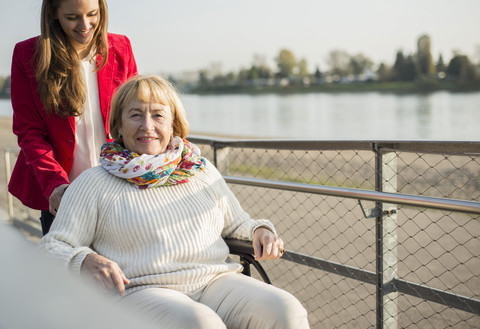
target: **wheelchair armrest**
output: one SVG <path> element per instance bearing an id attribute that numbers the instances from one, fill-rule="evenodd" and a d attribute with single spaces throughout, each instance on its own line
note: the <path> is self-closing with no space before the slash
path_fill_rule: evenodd
<path id="1" fill-rule="evenodd" d="M 266 283 L 271 284 L 271 280 L 269 279 L 268 275 L 261 265 L 254 257 L 254 250 L 251 241 L 240 240 L 236 239 L 224 239 L 229 248 L 231 254 L 240 256 L 240 263 L 243 265 L 244 269 L 242 273 L 246 275 L 251 276 L 250 265 L 253 265 L 262 278 Z"/>
<path id="2" fill-rule="evenodd" d="M 230 249 L 230 253 L 233 254 L 238 255 L 243 254 L 252 255 L 254 254 L 254 250 L 251 241 L 242 240 L 234 239 L 225 239 L 225 241 Z"/>

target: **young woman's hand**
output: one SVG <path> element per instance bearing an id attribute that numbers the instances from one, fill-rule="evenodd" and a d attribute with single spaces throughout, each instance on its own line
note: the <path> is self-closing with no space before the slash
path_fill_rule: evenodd
<path id="1" fill-rule="evenodd" d="M 255 230 L 253 237 L 253 246 L 256 260 L 271 260 L 276 259 L 282 256 L 284 252 L 284 244 L 281 238 L 277 236 L 269 230 L 263 227 L 260 227 Z"/>
<path id="2" fill-rule="evenodd" d="M 64 193 L 69 184 L 63 184 L 58 186 L 52 191 L 52 192 L 49 199 L 49 212 L 55 216 L 59 206 Z"/>
<path id="3" fill-rule="evenodd" d="M 125 275 L 116 262 L 114 262 L 102 256 L 95 253 L 90 253 L 85 258 L 81 266 L 81 272 L 91 278 L 102 286 L 103 286 L 108 290 L 116 290 L 122 297 L 125 292 L 125 284 L 129 284 L 130 280 Z"/>

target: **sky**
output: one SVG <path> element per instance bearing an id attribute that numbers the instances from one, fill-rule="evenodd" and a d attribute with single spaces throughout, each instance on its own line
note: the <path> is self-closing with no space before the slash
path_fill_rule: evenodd
<path id="1" fill-rule="evenodd" d="M 339 0 L 333 1 L 313 0 L 139 0 L 108 0 L 109 14 L 109 32 L 127 35 L 131 41 L 139 71 L 143 74 L 175 74 L 218 66 L 224 73 L 250 67 L 256 54 L 264 57 L 271 68 L 275 68 L 275 58 L 281 49 L 290 49 L 298 59 L 305 58 L 311 71 L 318 66 L 321 70 L 327 70 L 326 58 L 331 50 L 338 49 L 353 54 L 362 53 L 377 63 L 393 64 L 397 51 L 402 50 L 406 54 L 414 53 L 419 35 L 427 34 L 431 37 L 432 53 L 435 61 L 441 53 L 447 63 L 455 51 L 466 54 L 477 63 L 480 59 L 480 0 Z M 0 75 L 10 75 L 11 57 L 15 43 L 39 34 L 41 0 L 0 0 L 0 31 Z"/>

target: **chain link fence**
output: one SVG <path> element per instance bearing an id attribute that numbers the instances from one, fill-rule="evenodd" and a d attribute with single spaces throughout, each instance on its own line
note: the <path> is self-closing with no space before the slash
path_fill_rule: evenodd
<path id="1" fill-rule="evenodd" d="M 375 217 L 368 218 L 368 210 L 377 207 L 376 201 L 359 201 L 355 199 L 237 184 L 229 185 L 245 209 L 255 218 L 268 218 L 273 221 L 288 250 L 364 271 L 371 277 L 380 275 L 385 283 L 396 278 L 402 282 L 382 285 L 383 292 L 379 297 L 375 282 L 345 276 L 284 260 L 263 263 L 274 285 L 284 288 L 298 297 L 308 310 L 312 328 L 480 328 L 480 239 L 480 215 L 473 213 L 465 213 L 394 204 L 381 204 L 386 212 L 382 220 L 384 258 L 380 274 L 376 260 L 378 251 L 376 233 L 378 228 Z M 196 139 L 208 159 L 215 160 L 223 175 L 376 191 L 382 185 L 383 191 L 410 195 L 463 200 L 477 202 L 480 198 L 480 143 L 408 143 L 296 142 L 257 141 L 231 142 Z M 447 299 L 453 300 L 461 295 L 474 302 L 466 306 L 462 299 L 460 309 L 439 303 L 444 297 L 432 298 L 438 291 L 447 293 Z M 380 154 L 383 158 L 383 171 L 376 163 Z M 407 293 L 397 291 L 402 284 Z"/>
<path id="2" fill-rule="evenodd" d="M 317 262 L 327 262 L 328 266 L 322 268 L 288 260 L 288 253 L 281 260 L 262 263 L 274 284 L 296 295 L 308 310 L 311 328 L 480 328 L 480 203 L 480 143 L 351 142 L 232 141 L 191 138 L 202 150 L 204 156 L 213 161 L 225 176 L 317 186 L 346 188 L 352 191 L 379 191 L 417 196 L 467 201 L 476 210 L 467 212 L 443 210 L 436 207 L 414 206 L 408 204 L 380 203 L 374 199 L 335 196 L 328 193 L 310 193 L 284 189 L 238 184 L 229 185 L 244 208 L 255 218 L 268 218 L 274 223 L 288 250 L 301 258 L 305 255 Z M 17 200 L 11 200 L 19 226 L 33 215 L 21 207 Z M 7 161 L 14 164 L 15 156 Z M 377 236 L 382 236 L 381 245 Z"/>

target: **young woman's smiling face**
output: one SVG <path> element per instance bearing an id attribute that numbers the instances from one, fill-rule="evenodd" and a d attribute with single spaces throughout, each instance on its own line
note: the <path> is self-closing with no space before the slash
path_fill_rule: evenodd
<path id="1" fill-rule="evenodd" d="M 125 147 L 129 150 L 136 153 L 154 155 L 163 153 L 166 149 L 171 139 L 173 132 L 173 120 L 171 110 L 169 106 L 153 102 L 143 102 L 135 98 L 122 110 L 121 120 L 121 124 L 119 128 L 119 133 L 121 136 Z"/>
<path id="2" fill-rule="evenodd" d="M 57 18 L 64 32 L 72 45 L 82 58 L 89 54 L 82 54 L 82 50 L 85 50 L 90 44 L 100 21 L 100 12 L 98 0 L 64 0 L 61 4 L 57 11 Z"/>

